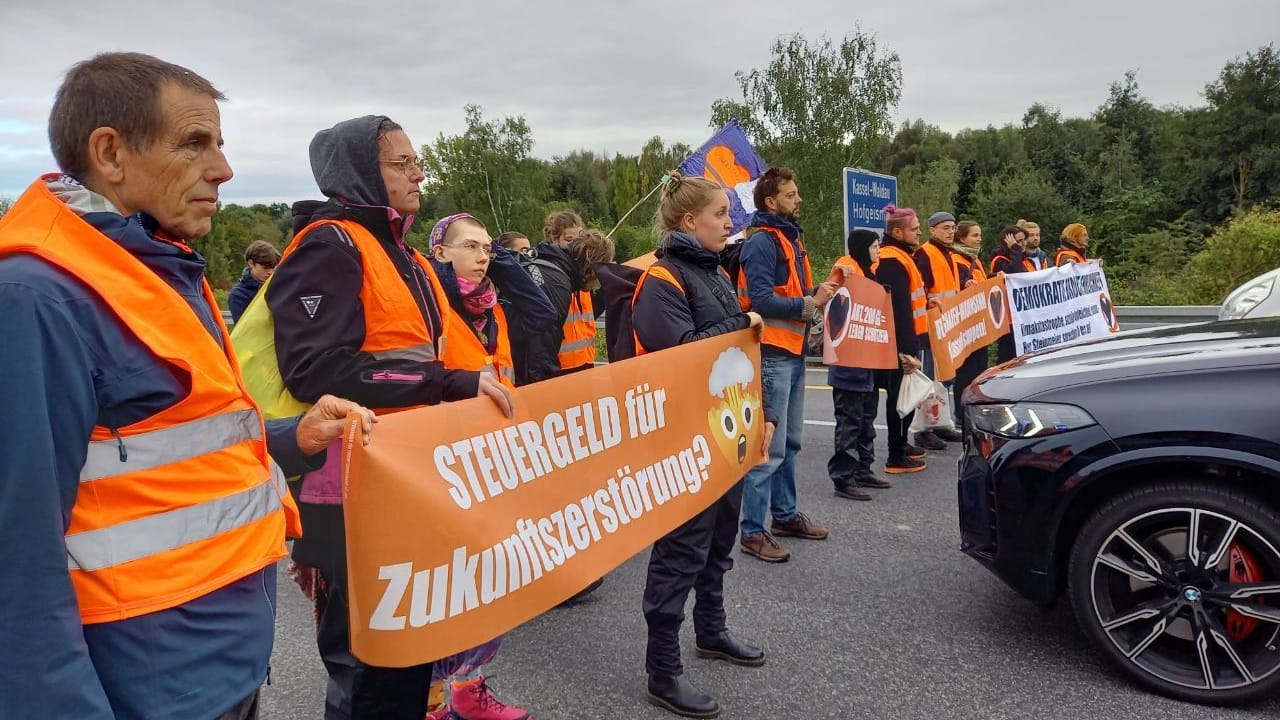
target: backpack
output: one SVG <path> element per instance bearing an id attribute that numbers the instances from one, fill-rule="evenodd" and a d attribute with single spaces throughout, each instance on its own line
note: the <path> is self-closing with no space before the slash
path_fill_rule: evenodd
<path id="1" fill-rule="evenodd" d="M 294 398 L 285 386 L 279 368 L 275 345 L 274 318 L 266 300 L 267 291 L 272 278 L 268 278 L 232 329 L 230 335 L 233 347 L 245 385 L 250 395 L 259 406 L 265 419 L 294 417 L 307 411 L 311 406 Z"/>
<path id="2" fill-rule="evenodd" d="M 615 362 L 636 356 L 632 308 L 632 303 L 638 282 L 645 270 L 618 263 L 596 263 L 594 268 L 604 298 L 606 341 L 609 362 Z"/>

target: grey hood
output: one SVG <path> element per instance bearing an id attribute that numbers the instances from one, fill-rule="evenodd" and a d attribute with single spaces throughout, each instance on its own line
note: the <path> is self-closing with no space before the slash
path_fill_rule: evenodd
<path id="1" fill-rule="evenodd" d="M 310 144 L 309 155 L 314 178 L 322 193 L 327 197 L 351 204 L 383 207 L 389 204 L 379 162 L 378 129 L 386 116 L 369 115 L 341 122 L 330 128 L 317 133 Z"/>

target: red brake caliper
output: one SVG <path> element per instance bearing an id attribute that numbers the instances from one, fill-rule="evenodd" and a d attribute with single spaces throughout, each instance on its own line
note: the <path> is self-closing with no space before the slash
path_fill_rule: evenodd
<path id="1" fill-rule="evenodd" d="M 1250 551 L 1238 544 L 1232 544 L 1229 549 L 1229 581 L 1233 584 L 1260 582 L 1263 578 L 1258 561 Z M 1258 626 L 1260 621 L 1229 609 L 1226 613 L 1226 627 L 1231 640 L 1240 641 L 1250 636 Z"/>

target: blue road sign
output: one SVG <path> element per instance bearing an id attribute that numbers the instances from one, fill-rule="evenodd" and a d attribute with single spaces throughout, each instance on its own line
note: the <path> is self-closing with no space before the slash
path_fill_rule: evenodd
<path id="1" fill-rule="evenodd" d="M 896 177 L 854 168 L 845 168 L 843 180 L 844 188 L 844 215 L 846 236 L 854 229 L 860 228 L 871 229 L 883 235 L 886 223 L 884 215 L 884 208 L 890 204 L 897 204 L 898 196 L 897 181 Z"/>

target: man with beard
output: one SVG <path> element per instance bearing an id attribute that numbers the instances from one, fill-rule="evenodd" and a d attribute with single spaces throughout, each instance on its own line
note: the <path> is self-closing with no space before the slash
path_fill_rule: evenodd
<path id="1" fill-rule="evenodd" d="M 755 229 L 740 250 L 741 273 L 737 279 L 737 291 L 742 310 L 758 312 L 764 324 L 761 366 L 765 406 L 775 414 L 779 423 L 769 450 L 770 459 L 745 475 L 740 543 L 743 552 L 769 562 L 786 562 L 791 554 L 774 539 L 775 535 L 825 540 L 830 531 L 796 510 L 796 456 L 801 446 L 805 381 L 804 350 L 808 325 L 837 291 L 837 283 L 830 279 L 815 288 L 798 218 L 802 201 L 792 170 L 777 166 L 766 171 L 759 179 L 753 194 L 757 211 L 749 224 Z M 772 514 L 771 529 L 766 529 L 764 522 Z"/>

